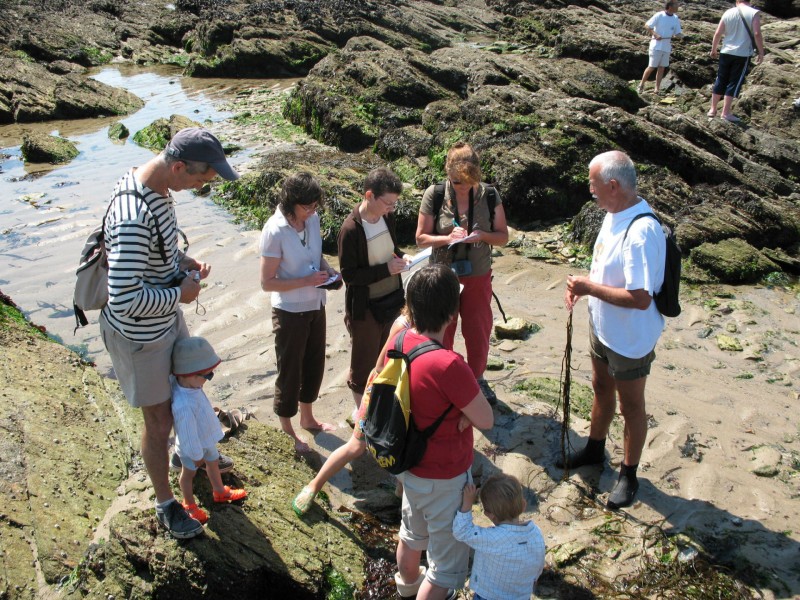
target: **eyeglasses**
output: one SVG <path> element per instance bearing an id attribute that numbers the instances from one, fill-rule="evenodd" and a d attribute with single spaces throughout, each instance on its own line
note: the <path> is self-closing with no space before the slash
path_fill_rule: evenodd
<path id="1" fill-rule="evenodd" d="M 214 376 L 214 371 L 210 371 L 210 372 L 199 375 L 208 381 L 212 380 Z"/>
<path id="2" fill-rule="evenodd" d="M 318 202 L 314 202 L 310 204 L 302 204 L 298 205 L 301 206 L 307 213 L 311 213 L 315 212 L 318 206 Z"/>
<path id="3" fill-rule="evenodd" d="M 394 196 L 394 197 L 384 195 L 377 198 L 380 201 L 386 205 L 391 206 L 395 206 L 398 202 L 399 198 L 398 196 Z"/>

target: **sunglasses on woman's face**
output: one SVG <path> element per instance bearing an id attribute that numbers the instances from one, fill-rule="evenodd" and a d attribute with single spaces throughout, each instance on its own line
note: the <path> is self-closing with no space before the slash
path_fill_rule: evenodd
<path id="1" fill-rule="evenodd" d="M 214 376 L 214 371 L 210 371 L 210 372 L 199 375 L 208 381 L 212 380 Z"/>

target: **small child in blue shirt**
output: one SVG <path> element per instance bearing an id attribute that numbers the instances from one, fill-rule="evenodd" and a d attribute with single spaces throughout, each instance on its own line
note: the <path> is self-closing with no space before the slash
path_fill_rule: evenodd
<path id="1" fill-rule="evenodd" d="M 213 502 L 225 503 L 244 499 L 247 494 L 245 489 L 228 487 L 223 484 L 219 467 L 219 453 L 215 444 L 223 438 L 223 432 L 219 421 L 202 387 L 214 377 L 214 369 L 222 362 L 206 339 L 199 337 L 189 337 L 178 340 L 174 346 L 172 356 L 172 401 L 171 406 L 176 437 L 176 450 L 182 465 L 179 483 L 183 496 L 182 504 L 189 516 L 203 524 L 208 521 L 208 514 L 198 506 L 193 494 L 193 482 L 199 465 L 203 462 L 213 490 Z"/>
<path id="2" fill-rule="evenodd" d="M 493 527 L 480 527 L 473 524 L 472 507 L 478 494 L 476 486 L 471 483 L 464 484 L 462 505 L 454 520 L 453 533 L 455 538 L 475 550 L 469 584 L 475 595 L 473 600 L 529 600 L 537 581 L 543 570 L 545 561 L 545 545 L 540 529 L 531 521 L 519 520 L 526 507 L 521 484 L 516 478 L 510 475 L 499 473 L 489 478 L 480 489 L 480 497 L 484 513 L 494 525 Z"/>

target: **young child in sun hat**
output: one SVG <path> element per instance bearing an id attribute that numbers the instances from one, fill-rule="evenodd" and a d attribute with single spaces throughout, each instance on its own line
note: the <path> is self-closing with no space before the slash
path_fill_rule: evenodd
<path id="1" fill-rule="evenodd" d="M 183 495 L 183 505 L 189 515 L 203 524 L 209 519 L 207 513 L 198 507 L 193 494 L 193 482 L 199 462 L 205 462 L 207 474 L 213 489 L 213 501 L 220 503 L 242 500 L 247 494 L 244 489 L 231 488 L 223 484 L 219 468 L 219 453 L 216 447 L 217 442 L 223 438 L 223 433 L 219 420 L 203 390 L 205 383 L 213 378 L 214 369 L 222 362 L 206 339 L 199 337 L 189 337 L 176 341 L 172 354 L 172 409 L 176 439 L 176 451 L 181 461 L 180 487 Z"/>

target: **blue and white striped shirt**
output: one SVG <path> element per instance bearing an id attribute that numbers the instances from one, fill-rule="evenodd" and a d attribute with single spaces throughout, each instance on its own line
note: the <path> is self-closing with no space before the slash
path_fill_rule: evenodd
<path id="1" fill-rule="evenodd" d="M 153 342 L 164 336 L 174 324 L 179 305 L 180 289 L 171 285 L 178 273 L 181 254 L 178 250 L 178 233 L 174 202 L 171 196 L 164 197 L 140 183 L 133 168 L 119 180 L 112 196 L 113 205 L 105 220 L 105 243 L 109 264 L 108 279 L 109 301 L 102 311 L 110 326 L 129 340 L 142 343 Z M 162 234 L 166 263 L 160 249 L 158 230 Z M 134 190 L 145 198 L 146 202 L 133 194 Z"/>

